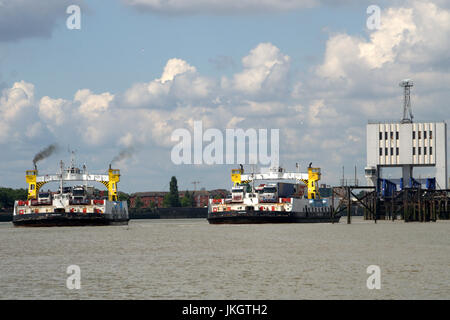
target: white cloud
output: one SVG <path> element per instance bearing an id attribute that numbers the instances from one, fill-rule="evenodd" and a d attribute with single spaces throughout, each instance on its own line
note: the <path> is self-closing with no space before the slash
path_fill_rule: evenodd
<path id="1" fill-rule="evenodd" d="M 107 92 L 98 95 L 94 94 L 88 89 L 83 89 L 76 92 L 74 99 L 74 101 L 80 102 L 79 111 L 81 115 L 88 119 L 96 118 L 103 114 L 107 111 L 110 106 L 110 102 L 114 99 L 114 95 Z"/>
<path id="2" fill-rule="evenodd" d="M 290 57 L 281 53 L 277 47 L 270 43 L 261 43 L 249 52 L 251 53 L 242 59 L 242 63 L 244 70 L 240 73 L 234 75 L 234 79 L 233 86 L 234 90 L 250 94 L 256 94 L 262 91 L 265 93 L 275 93 L 284 87 L 285 87 L 290 65 Z"/>
<path id="3" fill-rule="evenodd" d="M 133 107 L 156 107 L 173 108 L 180 101 L 188 101 L 201 99 L 207 97 L 215 86 L 214 82 L 206 77 L 199 75 L 195 67 L 189 65 L 186 61 L 176 58 L 172 58 L 167 61 L 162 74 L 160 78 L 151 81 L 147 83 L 137 83 L 127 90 L 123 96 L 123 101 L 126 106 Z"/>
<path id="4" fill-rule="evenodd" d="M 309 97 L 309 99 L 324 99 L 326 104 L 332 104 L 342 118 L 346 115 L 347 119 L 368 118 L 400 119 L 401 115 L 401 90 L 397 85 L 403 78 L 412 78 L 416 84 L 413 90 L 413 112 L 420 114 L 432 112 L 437 115 L 443 104 L 430 97 L 441 96 L 441 101 L 445 101 L 445 88 L 450 87 L 449 49 L 450 45 L 450 11 L 438 7 L 431 2 L 410 1 L 411 7 L 394 7 L 385 9 L 381 14 L 382 23 L 381 29 L 371 32 L 367 39 L 361 36 L 353 36 L 343 33 L 331 35 L 327 43 L 323 63 L 316 67 L 314 76 L 304 80 L 296 87 L 294 97 Z M 418 96 L 422 99 L 421 103 L 417 102 Z"/>
<path id="5" fill-rule="evenodd" d="M 425 64 L 432 65 L 450 59 L 449 49 L 450 45 L 450 12 L 441 8 L 430 2 L 412 1 L 410 8 L 397 7 L 384 10 L 381 15 L 382 21 L 381 28 L 371 33 L 368 40 L 361 37 L 344 34 L 335 34 L 328 40 L 323 64 L 316 69 L 319 76 L 333 79 L 354 77 L 355 72 L 367 72 L 389 66 L 394 63 L 398 65 L 416 65 Z"/>
<path id="6" fill-rule="evenodd" d="M 172 58 L 167 62 L 162 75 L 160 79 L 158 80 L 162 83 L 165 83 L 167 81 L 173 81 L 175 77 L 175 76 L 188 72 L 196 72 L 196 68 L 192 66 L 191 66 L 185 61 L 180 59 L 174 58 Z"/>
<path id="7" fill-rule="evenodd" d="M 25 108 L 32 106 L 34 98 L 34 85 L 30 83 L 23 81 L 13 83 L 12 88 L 4 90 L 1 98 L 0 99 L 0 109 L 2 113 L 2 120 L 10 120 L 16 117 Z"/>
<path id="8" fill-rule="evenodd" d="M 0 98 L 0 143 L 8 142 L 8 140 L 19 136 L 26 132 L 29 124 L 28 122 L 34 113 L 33 107 L 34 99 L 34 85 L 21 80 L 20 82 L 15 82 L 12 87 L 8 89 L 4 89 Z M 35 129 L 33 133 L 37 133 Z"/>
<path id="9" fill-rule="evenodd" d="M 68 101 L 61 99 L 53 99 L 45 95 L 40 101 L 39 106 L 39 116 L 51 126 L 49 127 L 57 126 L 61 126 L 65 120 L 65 113 L 64 106 L 67 105 Z"/>

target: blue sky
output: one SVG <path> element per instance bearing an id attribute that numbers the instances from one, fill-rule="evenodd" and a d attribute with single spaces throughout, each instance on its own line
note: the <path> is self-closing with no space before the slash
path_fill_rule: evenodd
<path id="1" fill-rule="evenodd" d="M 0 156 L 0 186 L 24 187 L 24 171 L 29 168 L 34 154 L 49 144 L 57 141 L 63 151 L 39 163 L 41 172 L 55 172 L 60 157 L 68 161 L 67 145 L 77 150 L 78 158 L 94 171 L 102 171 L 121 149 L 132 146 L 136 151 L 133 156 L 119 163 L 123 173 L 120 188 L 127 192 L 167 189 L 170 176 L 177 175 L 181 189 L 192 188 L 191 181 L 201 181 L 200 186 L 208 189 L 229 187 L 229 165 L 174 165 L 170 160 L 171 147 L 170 133 L 177 128 L 190 128 L 193 121 L 201 119 L 209 128 L 280 128 L 280 164 L 292 169 L 297 161 L 305 165 L 312 161 L 323 169 L 324 183 L 335 184 L 340 179 L 344 165 L 350 173 L 357 164 L 360 180 L 365 162 L 365 125 L 368 119 L 398 119 L 401 115 L 401 92 L 397 83 L 404 78 L 413 78 L 418 86 L 413 89 L 413 111 L 419 120 L 448 120 L 448 102 L 450 85 L 449 52 L 449 8 L 445 1 L 379 1 L 382 25 L 381 30 L 366 30 L 368 1 L 255 1 L 247 0 L 222 2 L 201 0 L 172 1 L 170 6 L 158 1 L 48 1 L 41 5 L 27 0 L 18 1 L 2 0 L 0 6 L 0 142 L 3 151 Z M 65 25 L 67 6 L 74 3 L 81 5 L 81 30 L 68 30 Z M 164 74 L 170 78 L 166 83 L 162 79 Z M 435 35 L 428 40 L 431 29 Z"/>
<path id="2" fill-rule="evenodd" d="M 90 88 L 94 91 L 119 91 L 135 82 L 148 80 L 157 77 L 168 59 L 175 57 L 181 58 L 196 66 L 201 73 L 214 76 L 218 67 L 212 62 L 223 57 L 230 57 L 235 64 L 223 69 L 228 74 L 239 67 L 240 59 L 260 42 L 271 42 L 293 58 L 293 67 L 300 72 L 306 72 L 312 62 L 319 62 L 322 57 L 329 32 L 345 31 L 354 34 L 365 30 L 366 6 L 318 7 L 272 14 L 268 13 L 215 15 L 207 14 L 185 15 L 159 15 L 154 13 L 144 14 L 123 6 L 120 1 L 109 1 L 107 6 L 103 1 L 89 1 L 86 12 L 82 11 L 82 30 L 68 30 L 62 19 L 49 38 L 34 38 L 8 43 L 5 55 L 8 63 L 4 63 L 4 81 L 13 82 L 25 78 L 34 83 L 39 83 L 37 91 L 44 95 L 52 92 L 63 98 L 70 98 L 80 88 Z M 70 16 L 63 12 L 61 19 Z"/>

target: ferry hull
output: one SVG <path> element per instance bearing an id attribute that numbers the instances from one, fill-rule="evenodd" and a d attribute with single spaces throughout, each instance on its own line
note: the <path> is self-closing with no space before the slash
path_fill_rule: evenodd
<path id="1" fill-rule="evenodd" d="M 330 214 L 316 215 L 311 216 L 303 212 L 292 212 L 288 214 L 260 214 L 249 211 L 242 211 L 232 212 L 232 211 L 225 214 L 209 214 L 207 219 L 210 224 L 253 224 L 276 223 L 338 223 L 340 219 L 340 215 L 336 216 L 331 216 Z"/>
<path id="2" fill-rule="evenodd" d="M 110 214 L 88 213 L 54 213 L 27 214 L 14 216 L 13 221 L 14 226 L 21 227 L 42 227 L 65 226 L 92 226 L 115 225 L 128 225 L 129 217 L 116 217 Z"/>

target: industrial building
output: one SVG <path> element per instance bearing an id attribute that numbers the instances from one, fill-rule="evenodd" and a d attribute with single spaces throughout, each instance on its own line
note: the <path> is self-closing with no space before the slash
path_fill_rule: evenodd
<path id="1" fill-rule="evenodd" d="M 385 121 L 381 122 L 371 121 L 367 124 L 367 166 L 365 170 L 365 175 L 370 186 L 376 186 L 383 177 L 382 169 L 389 167 L 402 167 L 402 174 L 400 179 L 390 179 L 392 183 L 399 184 L 400 188 L 423 184 L 425 188 L 448 189 L 447 174 L 447 126 L 444 121 L 434 122 L 413 122 L 413 118 L 410 100 L 410 89 L 413 85 L 412 80 L 403 80 L 400 84 L 404 89 L 404 95 L 403 118 L 399 121 Z M 435 167 L 435 176 L 427 179 L 418 179 L 414 177 L 414 167 Z"/>
<path id="2" fill-rule="evenodd" d="M 410 90 L 413 85 L 411 79 L 400 81 L 400 85 L 404 90 L 403 117 L 400 121 L 370 121 L 367 125 L 367 165 L 365 169 L 365 176 L 368 182 L 368 186 L 346 185 L 333 188 L 333 195 L 342 199 L 335 211 L 335 215 L 347 210 L 347 223 L 351 223 L 351 213 L 352 205 L 356 205 L 364 209 L 364 218 L 373 220 L 384 219 L 395 220 L 399 217 L 406 222 L 413 221 L 436 221 L 440 219 L 446 220 L 450 219 L 450 201 L 447 176 L 447 124 L 443 121 L 427 121 L 417 122 L 413 121 L 410 96 Z M 423 168 L 425 167 L 435 168 L 435 172 L 431 176 L 422 179 L 415 176 L 414 168 Z M 387 176 L 382 170 L 387 168 L 402 168 L 401 173 L 396 177 Z M 354 190 L 364 190 L 356 195 Z"/>

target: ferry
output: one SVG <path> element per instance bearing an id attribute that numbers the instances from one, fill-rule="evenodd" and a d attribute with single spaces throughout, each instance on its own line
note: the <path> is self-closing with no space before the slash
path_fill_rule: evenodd
<path id="1" fill-rule="evenodd" d="M 269 223 L 338 223 L 342 215 L 334 213 L 334 197 L 321 197 L 318 185 L 321 175 L 320 168 L 313 168 L 310 163 L 307 173 L 293 172 L 287 172 L 282 168 L 271 168 L 266 172 L 245 174 L 242 164 L 240 169 L 233 169 L 231 173 L 231 179 L 234 184 L 231 190 L 231 197 L 216 199 L 209 199 L 207 220 L 211 224 L 246 224 Z M 258 184 L 257 181 L 264 182 Z"/>
<path id="2" fill-rule="evenodd" d="M 129 221 L 127 201 L 118 201 L 118 194 L 117 185 L 120 180 L 120 170 L 109 167 L 107 174 L 89 174 L 85 165 L 81 169 L 76 167 L 72 158 L 71 165 L 66 168 L 60 160 L 60 172 L 56 174 L 39 175 L 36 164 L 34 170 L 26 170 L 26 181 L 28 185 L 28 195 L 27 200 L 16 200 L 14 205 L 13 218 L 13 225 L 19 227 L 41 227 L 64 226 L 87 226 L 110 225 L 127 225 Z M 94 193 L 94 188 L 87 185 L 89 181 L 101 182 L 108 190 L 108 197 Z M 59 182 L 59 191 L 41 191 L 43 185 L 50 182 Z M 65 186 L 65 182 L 81 182 L 81 184 L 73 186 Z"/>

